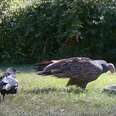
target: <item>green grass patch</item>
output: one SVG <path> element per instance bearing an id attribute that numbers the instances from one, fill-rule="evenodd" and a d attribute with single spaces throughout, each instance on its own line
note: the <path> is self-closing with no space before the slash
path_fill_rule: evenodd
<path id="1" fill-rule="evenodd" d="M 17 95 L 10 95 L 6 96 L 5 101 L 0 104 L 0 116 L 114 116 L 116 113 L 116 95 L 114 94 L 108 94 L 103 92 L 103 88 L 107 85 L 112 84 L 116 82 L 115 74 L 111 75 L 110 73 L 104 74 L 97 80 L 88 84 L 87 89 L 83 92 L 82 93 L 81 89 L 74 86 L 70 87 L 65 87 L 66 83 L 67 83 L 68 79 L 60 79 L 53 77 L 45 77 L 36 75 L 36 74 L 33 69 L 32 66 L 24 66 L 22 67 L 16 67 L 19 72 L 18 74 L 17 72 L 17 78 L 19 82 L 19 90 Z M 1 67 L 1 73 L 5 68 L 6 67 Z"/>

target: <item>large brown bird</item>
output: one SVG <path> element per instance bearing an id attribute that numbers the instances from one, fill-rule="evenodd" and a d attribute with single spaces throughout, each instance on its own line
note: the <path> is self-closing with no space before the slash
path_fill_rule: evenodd
<path id="1" fill-rule="evenodd" d="M 84 89 L 85 89 L 88 83 L 97 79 L 101 74 L 106 72 L 109 71 L 112 73 L 116 72 L 115 71 L 115 68 L 113 64 L 112 63 L 108 63 L 104 60 L 93 60 L 89 58 L 83 57 L 73 57 L 71 58 L 63 59 L 54 61 L 50 61 L 47 66 L 43 67 L 43 70 L 38 73 L 38 75 L 53 75 L 59 78 L 69 78 L 69 83 L 68 81 L 67 86 L 72 85 L 76 85 Z"/>

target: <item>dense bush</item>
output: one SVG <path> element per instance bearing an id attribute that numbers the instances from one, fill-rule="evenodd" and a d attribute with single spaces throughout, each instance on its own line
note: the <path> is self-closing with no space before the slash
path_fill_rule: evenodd
<path id="1" fill-rule="evenodd" d="M 65 57 L 76 56 L 87 56 L 103 58 L 108 60 L 115 61 L 116 56 L 115 52 L 116 50 L 115 46 L 116 42 L 115 36 L 116 34 L 115 30 L 116 24 L 115 20 L 116 18 L 116 5 L 115 0 L 44 0 L 40 1 L 35 0 L 32 5 L 21 8 L 15 9 L 14 11 L 10 11 L 8 5 L 7 8 L 8 12 L 4 15 L 2 14 L 3 18 L 1 18 L 0 29 L 0 58 L 1 62 L 5 62 L 22 63 L 32 63 L 42 59 L 53 58 Z M 78 41 L 75 40 L 78 35 Z"/>

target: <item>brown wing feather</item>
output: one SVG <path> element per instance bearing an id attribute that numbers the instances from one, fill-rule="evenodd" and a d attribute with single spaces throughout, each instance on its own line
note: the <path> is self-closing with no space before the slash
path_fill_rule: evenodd
<path id="1" fill-rule="evenodd" d="M 92 63 L 92 60 L 84 59 L 72 58 L 68 58 L 70 59 L 64 59 L 58 62 L 53 64 L 50 66 L 52 70 L 51 69 L 52 74 L 56 76 L 60 77 L 64 78 L 62 77 L 76 78 L 80 80 L 84 80 L 91 81 L 97 79 L 98 77 L 102 72 L 102 67 L 99 65 Z"/>
<path id="2" fill-rule="evenodd" d="M 76 78 L 84 80 L 94 80 L 101 74 L 101 70 L 100 67 L 95 64 L 93 64 L 91 59 L 82 57 L 83 58 L 78 57 L 74 57 L 72 58 L 71 58 L 59 60 L 56 62 L 50 64 L 43 69 L 43 73 L 45 73 L 55 75 L 55 76 L 65 78 L 63 77 Z M 46 73 L 49 72 L 51 73 Z"/>
<path id="3" fill-rule="evenodd" d="M 71 66 L 71 77 L 80 79 L 85 80 L 91 81 L 96 79 L 102 72 L 101 66 L 96 64 L 92 63 L 92 61 L 80 60 L 81 61 L 76 61 L 75 63 L 74 60 Z"/>

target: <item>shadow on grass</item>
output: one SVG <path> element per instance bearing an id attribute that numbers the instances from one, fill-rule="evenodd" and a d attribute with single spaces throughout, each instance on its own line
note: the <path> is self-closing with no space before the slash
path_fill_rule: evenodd
<path id="1" fill-rule="evenodd" d="M 86 92 L 86 90 L 83 90 L 79 88 L 71 88 L 73 87 L 67 88 L 56 88 L 53 87 L 49 88 L 36 88 L 32 90 L 26 91 L 25 90 L 26 93 L 37 94 L 41 94 L 42 93 L 47 94 L 57 92 L 55 93 L 59 92 L 70 93 L 80 94 L 78 93 Z"/>

